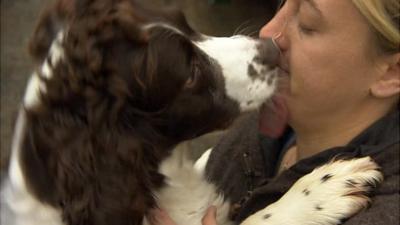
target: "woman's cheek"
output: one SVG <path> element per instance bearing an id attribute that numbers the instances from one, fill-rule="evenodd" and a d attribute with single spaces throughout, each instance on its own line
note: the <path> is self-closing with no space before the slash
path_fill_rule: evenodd
<path id="1" fill-rule="evenodd" d="M 304 74 L 302 71 L 302 70 L 297 69 L 293 69 L 293 71 L 290 75 L 289 80 L 290 78 L 290 94 L 293 96 L 302 96 L 306 90 L 304 89 L 307 89 L 307 85 L 308 81 L 306 81 L 310 78 L 304 76 Z"/>

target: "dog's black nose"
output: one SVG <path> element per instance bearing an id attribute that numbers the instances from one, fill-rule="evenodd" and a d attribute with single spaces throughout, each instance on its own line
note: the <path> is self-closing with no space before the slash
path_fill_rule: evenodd
<path id="1" fill-rule="evenodd" d="M 266 38 L 264 39 L 260 39 L 260 43 L 258 47 L 259 53 L 258 57 L 257 55 L 257 60 L 260 64 L 272 66 L 277 66 L 279 62 L 280 55 L 280 51 L 279 47 L 275 44 L 272 38 Z"/>

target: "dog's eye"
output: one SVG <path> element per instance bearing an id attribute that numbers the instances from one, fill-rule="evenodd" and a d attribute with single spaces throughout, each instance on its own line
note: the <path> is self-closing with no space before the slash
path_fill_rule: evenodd
<path id="1" fill-rule="evenodd" d="M 191 73 L 187 80 L 185 84 L 185 88 L 191 88 L 195 87 L 196 83 L 197 83 L 198 79 L 200 76 L 201 72 L 199 63 L 195 60 L 193 60 L 191 64 Z"/>

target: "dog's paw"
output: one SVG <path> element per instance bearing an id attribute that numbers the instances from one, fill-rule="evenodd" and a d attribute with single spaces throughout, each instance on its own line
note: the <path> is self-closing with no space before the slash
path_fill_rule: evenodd
<path id="1" fill-rule="evenodd" d="M 316 169 L 310 173 L 298 180 L 286 194 L 281 199 L 247 218 L 241 225 L 285 225 L 289 224 L 294 225 L 334 225 L 339 224 L 345 219 L 350 217 L 369 205 L 368 193 L 374 189 L 383 179 L 383 175 L 378 170 L 378 165 L 372 161 L 370 157 L 365 157 L 360 159 L 348 160 L 341 160 L 330 163 Z"/>

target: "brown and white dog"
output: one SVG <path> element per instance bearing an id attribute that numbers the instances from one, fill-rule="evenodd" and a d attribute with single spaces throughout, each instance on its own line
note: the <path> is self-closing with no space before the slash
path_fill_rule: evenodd
<path id="1" fill-rule="evenodd" d="M 182 14 L 176 11 L 155 12 L 141 7 L 132 0 L 59 0 L 45 11 L 39 22 L 31 42 L 30 49 L 37 66 L 29 82 L 16 124 L 8 178 L 2 186 L 2 224 L 13 225 L 139 225 L 147 222 L 146 216 L 151 208 L 162 207 L 181 225 L 198 225 L 206 208 L 212 204 L 219 206 L 218 220 L 220 225 L 233 223 L 226 218 L 230 201 L 217 194 L 214 187 L 204 179 L 202 172 L 207 159 L 207 154 L 199 160 L 195 167 L 183 158 L 181 153 L 173 150 L 178 143 L 217 129 L 226 128 L 240 112 L 256 109 L 273 94 L 277 84 L 276 65 L 279 53 L 271 40 L 259 40 L 241 36 L 222 38 L 209 37 L 195 32 L 187 24 Z M 349 173 L 353 173 L 355 181 L 360 182 L 350 190 L 359 193 L 369 188 L 361 185 L 368 181 L 375 182 L 381 179 L 381 174 L 376 171 L 377 166 L 367 158 L 354 161 L 334 163 L 322 168 L 300 180 L 282 200 L 250 217 L 243 224 L 330 224 L 359 210 L 369 200 L 362 195 L 340 196 L 348 192 L 350 188 L 338 187 L 348 179 Z M 298 202 L 304 187 L 318 181 L 327 170 L 332 174 L 347 174 L 337 178 L 331 187 L 319 189 L 321 201 L 325 195 L 332 195 L 332 188 L 339 201 L 336 207 L 327 210 L 319 216 L 310 208 L 313 201 L 302 200 L 300 211 L 293 214 L 285 214 L 284 201 Z M 310 215 L 314 215 L 302 221 L 297 214 Z M 266 220 L 265 213 L 274 213 L 270 220 Z M 345 166 L 348 170 L 334 170 Z"/>

